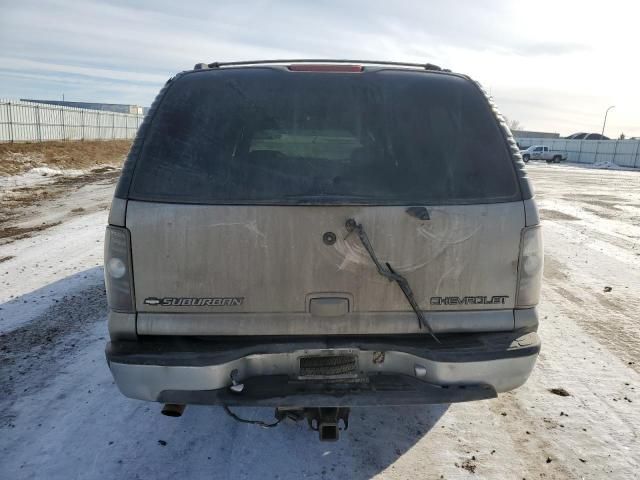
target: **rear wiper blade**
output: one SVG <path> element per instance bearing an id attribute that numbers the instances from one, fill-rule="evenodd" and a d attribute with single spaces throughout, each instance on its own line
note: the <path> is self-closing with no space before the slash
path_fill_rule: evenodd
<path id="1" fill-rule="evenodd" d="M 348 219 L 345 225 L 349 235 L 355 231 L 377 269 L 378 273 L 391 281 L 395 281 L 402 291 L 417 317 L 419 328 L 422 329 L 424 325 L 428 329 L 429 333 L 437 343 L 441 343 L 436 336 L 433 330 L 417 304 L 413 293 L 407 280 L 401 275 L 395 272 L 387 261 L 383 266 L 376 256 L 368 237 L 361 224 L 359 224 L 353 219 Z"/>

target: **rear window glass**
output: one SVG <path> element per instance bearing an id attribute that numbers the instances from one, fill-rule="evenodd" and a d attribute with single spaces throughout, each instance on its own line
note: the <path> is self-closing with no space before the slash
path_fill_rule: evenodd
<path id="1" fill-rule="evenodd" d="M 215 204 L 455 204 L 511 201 L 519 198 L 519 190 L 511 158 L 496 121 L 481 93 L 467 80 L 453 76 L 394 70 L 384 70 L 359 73 L 309 73 L 257 67 L 192 73 L 180 77 L 169 87 L 152 118 L 136 164 L 128 197 L 139 200 Z"/>

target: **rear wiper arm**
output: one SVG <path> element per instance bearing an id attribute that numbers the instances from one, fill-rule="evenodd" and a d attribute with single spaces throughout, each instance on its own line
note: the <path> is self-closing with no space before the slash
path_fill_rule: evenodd
<path id="1" fill-rule="evenodd" d="M 355 231 L 377 269 L 378 273 L 391 281 L 395 281 L 402 291 L 417 317 L 419 328 L 422 329 L 424 324 L 428 330 L 430 334 L 436 342 L 441 343 L 436 336 L 433 330 L 417 304 L 416 300 L 407 280 L 401 275 L 395 272 L 388 262 L 382 265 L 376 256 L 368 237 L 361 224 L 359 224 L 353 219 L 348 219 L 345 225 L 349 235 Z"/>

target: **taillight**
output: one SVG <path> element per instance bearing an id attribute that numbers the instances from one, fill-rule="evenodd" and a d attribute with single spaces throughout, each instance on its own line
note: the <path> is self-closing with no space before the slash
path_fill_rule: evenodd
<path id="1" fill-rule="evenodd" d="M 293 64 L 287 67 L 290 71 L 301 72 L 331 72 L 354 73 L 358 73 L 363 71 L 363 67 L 360 65 L 352 65 L 348 64 L 344 65 L 336 64 Z"/>
<path id="2" fill-rule="evenodd" d="M 108 303 L 110 308 L 115 311 L 122 312 L 134 312 L 134 302 L 130 239 L 129 231 L 125 228 L 108 226 L 106 230 L 105 243 L 105 279 Z"/>
<path id="3" fill-rule="evenodd" d="M 531 307 L 536 305 L 539 301 L 544 264 L 543 243 L 541 226 L 537 225 L 523 229 L 521 239 L 520 254 L 518 266 L 518 286 L 516 306 L 518 308 Z"/>

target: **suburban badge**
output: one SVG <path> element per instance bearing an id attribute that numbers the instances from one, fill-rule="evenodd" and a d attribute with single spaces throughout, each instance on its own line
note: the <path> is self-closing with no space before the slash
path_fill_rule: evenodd
<path id="1" fill-rule="evenodd" d="M 149 297 L 144 300 L 144 304 L 155 306 L 215 306 L 238 306 L 243 305 L 244 297 L 210 297 L 206 298 L 198 297 L 165 297 L 163 298 Z"/>

